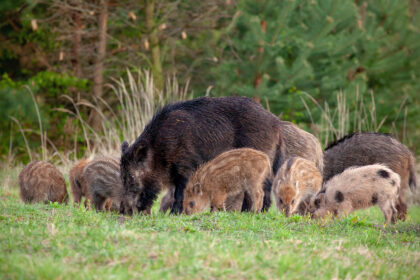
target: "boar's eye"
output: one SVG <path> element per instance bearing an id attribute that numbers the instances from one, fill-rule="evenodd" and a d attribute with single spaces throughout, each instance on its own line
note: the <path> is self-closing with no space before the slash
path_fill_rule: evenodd
<path id="1" fill-rule="evenodd" d="M 283 201 L 280 197 L 279 199 L 279 203 L 282 204 L 283 204 Z"/>
<path id="2" fill-rule="evenodd" d="M 194 201 L 190 201 L 189 203 L 189 207 L 192 208 L 195 206 L 195 202 Z"/>
<path id="3" fill-rule="evenodd" d="M 292 206 L 293 205 L 295 201 L 294 198 L 291 202 Z"/>

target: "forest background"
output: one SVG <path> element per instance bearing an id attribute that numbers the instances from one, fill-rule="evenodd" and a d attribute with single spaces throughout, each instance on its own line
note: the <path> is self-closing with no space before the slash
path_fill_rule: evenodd
<path id="1" fill-rule="evenodd" d="M 282 119 L 291 121 L 319 137 L 323 145 L 350 132 L 363 131 L 378 131 L 392 134 L 418 154 L 420 150 L 420 55 L 420 0 L 286 0 L 282 1 L 218 0 L 199 1 L 183 0 L 35 0 L 0 1 L 0 158 L 6 162 L 26 162 L 34 157 L 65 159 L 65 155 L 75 158 L 104 148 L 117 150 L 121 139 L 133 141 L 158 107 L 167 102 L 193 97 L 239 95 L 253 98 Z"/>

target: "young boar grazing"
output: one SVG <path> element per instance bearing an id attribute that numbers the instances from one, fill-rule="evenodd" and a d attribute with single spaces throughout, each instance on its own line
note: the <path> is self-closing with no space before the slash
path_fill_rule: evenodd
<path id="1" fill-rule="evenodd" d="M 83 159 L 76 163 L 71 169 L 69 173 L 69 179 L 72 193 L 74 202 L 79 204 L 82 198 L 82 197 L 86 197 L 86 185 L 83 178 L 82 174 L 85 167 L 85 166 L 91 161 L 87 159 Z M 84 204 L 87 205 L 87 199 Z"/>
<path id="2" fill-rule="evenodd" d="M 182 213 L 184 189 L 189 178 L 198 167 L 226 151 L 237 148 L 248 147 L 261 151 L 267 154 L 272 164 L 273 172 L 276 172 L 282 159 L 281 150 L 281 131 L 279 119 L 251 99 L 242 97 L 229 97 L 213 98 L 203 97 L 166 106 L 156 114 L 136 141 L 130 147 L 126 141 L 122 145 L 121 168 L 121 177 L 124 187 L 123 212 L 144 211 L 149 212 L 155 199 L 164 186 L 175 188 L 173 206 L 171 212 L 176 213 Z M 267 179 L 264 185 L 264 210 L 270 207 L 271 181 Z M 136 206 L 137 209 L 124 209 Z"/>
<path id="3" fill-rule="evenodd" d="M 86 196 L 98 211 L 107 210 L 114 210 L 119 211 L 120 204 L 123 191 L 122 184 L 120 177 L 119 161 L 118 158 L 110 157 L 102 157 L 93 160 L 84 167 L 83 175 L 86 185 Z"/>
<path id="4" fill-rule="evenodd" d="M 20 197 L 26 203 L 35 203 L 42 202 L 46 203 L 50 201 L 52 202 L 67 203 L 68 201 L 68 194 L 64 177 L 58 169 L 50 163 L 42 161 L 34 161 L 23 168 L 19 175 Z"/>
<path id="5" fill-rule="evenodd" d="M 285 121 L 281 121 L 281 127 L 282 147 L 281 152 L 282 150 L 283 162 L 279 163 L 281 165 L 291 157 L 295 156 L 303 158 L 313 162 L 318 169 L 322 175 L 324 164 L 323 155 L 323 151 L 319 141 L 315 136 L 301 129 L 293 123 Z"/>
<path id="6" fill-rule="evenodd" d="M 276 203 L 278 209 L 285 212 L 286 216 L 289 216 L 298 213 L 301 215 L 305 215 L 309 209 L 310 199 L 320 190 L 322 183 L 322 176 L 315 164 L 313 162 L 303 158 L 297 157 L 292 157 L 285 163 L 280 168 L 273 182 L 273 190 Z"/>
<path id="7" fill-rule="evenodd" d="M 243 192 L 241 193 L 236 195 L 230 196 L 228 196 L 225 202 L 226 210 L 227 211 L 241 211 L 242 209 L 243 202 L 244 198 L 244 194 Z M 173 204 L 174 200 L 174 193 L 175 189 L 171 188 L 165 195 L 162 199 L 161 202 L 159 211 L 165 213 L 169 210 L 170 210 Z"/>
<path id="8" fill-rule="evenodd" d="M 401 181 L 401 187 L 399 195 L 399 200 L 396 206 L 399 218 L 404 220 L 407 213 L 407 208 L 405 196 L 405 192 L 410 186 L 413 191 L 416 185 L 415 159 L 413 155 L 407 147 L 389 135 L 377 133 L 361 133 L 349 135 L 329 145 L 324 152 L 324 183 L 334 176 L 342 172 L 349 167 L 354 166 L 361 166 L 379 163 L 384 164 L 400 175 Z"/>
<path id="9" fill-rule="evenodd" d="M 265 178 L 270 175 L 271 166 L 268 156 L 262 152 L 247 148 L 241 148 L 222 153 L 214 159 L 200 167 L 193 175 L 190 179 L 185 189 L 183 207 L 184 213 L 189 214 L 200 212 L 209 207 L 211 211 L 222 210 L 226 211 L 226 207 L 225 202 L 228 196 L 235 196 L 242 193 L 246 193 L 249 197 L 251 206 L 251 211 L 256 212 L 261 211 L 264 197 L 263 184 Z"/>
<path id="10" fill-rule="evenodd" d="M 356 210 L 370 207 L 377 204 L 384 214 L 386 222 L 395 223 L 397 218 L 397 210 L 394 206 L 398 200 L 398 195 L 400 187 L 400 176 L 384 165 L 380 164 L 375 164 L 359 167 L 352 167 L 337 175 L 324 184 L 325 193 L 321 193 L 315 200 L 315 210 L 313 217 L 318 218 L 323 217 L 329 213 L 333 214 L 335 217 L 347 215 Z"/>

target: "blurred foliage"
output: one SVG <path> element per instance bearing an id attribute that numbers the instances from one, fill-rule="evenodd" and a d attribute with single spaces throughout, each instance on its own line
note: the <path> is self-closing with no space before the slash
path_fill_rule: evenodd
<path id="1" fill-rule="evenodd" d="M 69 94 L 70 89 L 84 90 L 88 89 L 90 83 L 86 80 L 81 80 L 74 77 L 53 72 L 43 71 L 33 76 L 28 80 L 24 81 L 13 81 L 7 74 L 3 74 L 0 80 L 0 114 L 0 139 L 2 139 L 0 147 L 0 154 L 7 155 L 9 151 L 11 136 L 14 141 L 13 145 L 17 153 L 22 153 L 26 152 L 21 134 L 23 129 L 29 136 L 31 148 L 36 149 L 39 144 L 39 118 L 36 112 L 36 105 L 39 107 L 41 120 L 44 131 L 48 130 L 48 134 L 52 141 L 56 141 L 63 137 L 64 127 L 66 120 L 65 115 L 54 109 L 64 106 L 57 103 L 61 94 Z M 38 96 L 36 99 L 31 98 L 31 93 Z M 19 124 L 14 121 L 13 118 L 17 120 Z"/>
<path id="2" fill-rule="evenodd" d="M 404 100 L 407 107 L 408 130 L 418 136 L 420 125 L 419 77 L 420 73 L 420 21 L 419 12 L 410 6 L 410 1 L 385 0 L 371 1 L 336 1 L 332 0 L 314 1 L 294 0 L 281 1 L 267 0 L 259 1 L 245 0 L 238 3 L 238 11 L 224 38 L 226 44 L 221 64 L 213 69 L 216 91 L 225 94 L 236 94 L 260 98 L 263 104 L 267 100 L 271 110 L 285 119 L 300 123 L 308 123 L 308 115 L 301 101 L 303 91 L 308 93 L 322 104 L 325 100 L 332 107 L 336 106 L 335 95 L 340 91 L 344 91 L 351 111 L 356 107 L 354 103 L 356 92 L 368 99 L 370 98 L 369 92 L 373 91 L 376 100 L 378 119 L 388 116 L 384 130 L 391 130 L 393 123 L 402 128 L 405 114 L 400 112 L 400 105 Z M 318 120 L 320 111 L 313 105 L 312 115 Z M 413 146 L 418 141 L 412 141 Z"/>

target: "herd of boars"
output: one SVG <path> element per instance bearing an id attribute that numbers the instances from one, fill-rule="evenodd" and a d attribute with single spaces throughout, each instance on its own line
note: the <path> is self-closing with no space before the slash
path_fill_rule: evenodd
<path id="1" fill-rule="evenodd" d="M 101 210 L 113 210 L 129 215 L 136 213 L 150 214 L 153 203 L 162 191 L 167 191 L 161 202 L 160 211 L 165 212 L 191 214 L 209 209 L 213 211 L 242 211 L 259 212 L 268 210 L 274 197 L 276 207 L 287 216 L 296 214 L 303 215 L 310 214 L 314 219 L 330 215 L 334 217 L 347 215 L 355 210 L 378 205 L 384 214 L 386 222 L 395 223 L 398 219 L 405 220 L 407 212 L 406 190 L 416 188 L 415 158 L 408 148 L 390 135 L 366 132 L 349 135 L 332 143 L 323 151 L 316 137 L 289 122 L 282 121 L 251 99 L 243 97 L 230 97 L 212 98 L 205 97 L 167 105 L 157 112 L 134 143 L 130 145 L 125 141 L 121 144 L 121 158 L 103 157 L 81 160 L 68 173 L 74 202 L 79 204 L 84 196 L 86 206 Z M 51 163 L 36 161 L 26 166 L 19 175 L 20 194 L 24 203 L 56 201 L 68 203 L 68 196 L 63 175 Z"/>

